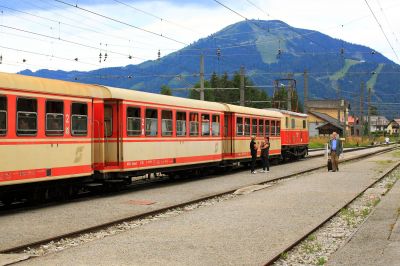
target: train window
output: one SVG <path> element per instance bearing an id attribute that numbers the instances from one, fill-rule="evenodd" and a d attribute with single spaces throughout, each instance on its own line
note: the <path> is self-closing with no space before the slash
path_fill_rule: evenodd
<path id="1" fill-rule="evenodd" d="M 104 108 L 104 136 L 109 137 L 111 137 L 113 132 L 112 123 L 112 119 L 113 113 L 112 106 L 110 105 L 105 105 Z"/>
<path id="2" fill-rule="evenodd" d="M 64 131 L 64 103 L 61 101 L 46 101 L 46 116 L 45 121 L 46 131 L 46 135 L 53 136 L 58 136 L 63 135 Z"/>
<path id="3" fill-rule="evenodd" d="M 189 124 L 190 128 L 190 136 L 198 136 L 199 134 L 199 117 L 197 113 L 190 113 L 190 120 Z"/>
<path id="4" fill-rule="evenodd" d="M 281 125 L 280 121 L 276 121 L 276 136 L 280 136 L 280 129 L 281 131 L 280 123 Z"/>
<path id="5" fill-rule="evenodd" d="M 202 136 L 210 136 L 210 115 L 208 114 L 203 114 L 201 115 L 202 127 Z"/>
<path id="6" fill-rule="evenodd" d="M 258 136 L 264 136 L 264 120 L 260 119 L 259 121 L 258 119 Z"/>
<path id="7" fill-rule="evenodd" d="M 161 115 L 162 119 L 162 136 L 172 136 L 173 128 L 172 111 L 163 110 Z"/>
<path id="8" fill-rule="evenodd" d="M 177 136 L 186 136 L 186 113 L 184 112 L 177 112 L 176 115 L 176 124 Z"/>
<path id="9" fill-rule="evenodd" d="M 276 134 L 275 121 L 271 121 L 271 136 L 276 136 Z"/>
<path id="10" fill-rule="evenodd" d="M 7 98 L 3 96 L 0 96 L 0 135 L 6 135 L 7 131 Z"/>
<path id="11" fill-rule="evenodd" d="M 157 136 L 158 134 L 158 113 L 156 109 L 147 109 L 146 112 L 146 136 Z"/>
<path id="12" fill-rule="evenodd" d="M 252 119 L 252 135 L 257 135 L 257 119 Z"/>
<path id="13" fill-rule="evenodd" d="M 270 121 L 269 120 L 265 120 L 265 136 L 270 136 Z"/>
<path id="14" fill-rule="evenodd" d="M 71 132 L 73 136 L 82 136 L 87 135 L 88 121 L 87 117 L 88 115 L 87 103 L 72 103 L 71 122 L 71 128 L 72 128 Z"/>
<path id="15" fill-rule="evenodd" d="M 303 129 L 306 129 L 306 120 L 304 120 L 302 121 L 303 125 Z"/>
<path id="16" fill-rule="evenodd" d="M 140 108 L 130 107 L 128 107 L 127 110 L 127 135 L 130 136 L 140 136 L 141 134 L 141 112 Z"/>
<path id="17" fill-rule="evenodd" d="M 237 136 L 242 136 L 244 132 L 243 127 L 243 118 L 241 117 L 237 117 L 236 124 L 236 128 Z"/>
<path id="18" fill-rule="evenodd" d="M 245 136 L 250 136 L 250 118 L 245 118 L 245 122 L 244 133 Z"/>
<path id="19" fill-rule="evenodd" d="M 212 118 L 212 136 L 220 136 L 220 116 L 218 115 L 213 115 Z"/>
<path id="20" fill-rule="evenodd" d="M 291 119 L 291 128 L 294 129 L 295 127 L 295 119 Z"/>
<path id="21" fill-rule="evenodd" d="M 37 131 L 37 101 L 36 99 L 26 98 L 18 98 L 17 101 L 17 134 L 20 135 L 36 135 Z"/>
<path id="22" fill-rule="evenodd" d="M 287 116 L 285 119 L 285 126 L 287 130 L 289 127 L 289 119 Z"/>

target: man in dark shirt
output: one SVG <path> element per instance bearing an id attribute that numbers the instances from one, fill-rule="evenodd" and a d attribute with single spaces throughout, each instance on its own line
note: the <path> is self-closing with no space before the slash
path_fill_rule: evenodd
<path id="1" fill-rule="evenodd" d="M 258 147 L 255 141 L 256 137 L 253 135 L 251 138 L 250 146 L 250 150 L 252 158 L 251 165 L 251 172 L 252 174 L 256 174 L 255 167 L 257 157 L 257 153 Z"/>

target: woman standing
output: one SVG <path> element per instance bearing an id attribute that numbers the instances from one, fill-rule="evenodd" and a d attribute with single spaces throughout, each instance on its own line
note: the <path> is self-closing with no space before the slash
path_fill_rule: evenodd
<path id="1" fill-rule="evenodd" d="M 269 171 L 269 150 L 270 146 L 269 137 L 266 137 L 266 138 L 265 142 L 262 143 L 261 148 L 261 157 L 263 169 L 261 172 L 265 173 L 265 169 L 266 167 L 268 173 Z"/>

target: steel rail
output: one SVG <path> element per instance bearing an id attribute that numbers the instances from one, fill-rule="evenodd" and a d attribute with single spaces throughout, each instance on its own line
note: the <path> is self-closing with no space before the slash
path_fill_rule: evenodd
<path id="1" fill-rule="evenodd" d="M 366 190 L 372 187 L 383 179 L 389 175 L 396 169 L 400 166 L 400 162 L 398 162 L 384 173 L 376 180 L 371 184 L 356 195 L 351 199 L 345 203 L 342 207 L 338 208 L 333 214 L 328 217 L 323 221 L 313 228 L 313 229 L 306 233 L 291 244 L 288 246 L 281 252 L 277 254 L 271 259 L 267 261 L 264 265 L 269 266 L 267 265 L 271 265 L 278 260 L 279 260 L 282 254 L 289 251 L 306 239 L 309 236 L 322 227 L 333 218 L 337 215 L 339 214 L 342 209 L 347 207 L 363 194 Z M 375 153 L 378 154 L 382 154 L 380 153 Z M 396 148 L 392 149 L 393 150 Z"/>
<path id="2" fill-rule="evenodd" d="M 1 250 L 0 253 L 20 253 L 29 248 L 34 248 L 52 242 L 56 242 L 64 238 L 72 238 L 76 236 L 101 230 L 115 225 L 156 215 L 178 208 L 215 198 L 230 194 L 243 187 L 237 187 L 237 188 L 207 196 L 201 197 L 197 199 L 175 204 L 159 209 L 137 215 L 129 216 L 108 222 L 71 232 L 29 243 Z M 263 185 L 277 181 L 286 179 L 325 168 L 327 164 L 315 166 L 310 168 L 286 175 L 277 177 L 264 181 L 253 184 L 254 185 Z M 389 152 L 397 149 L 399 147 L 395 146 L 396 147 L 389 147 L 376 152 L 363 154 L 355 157 L 342 160 L 342 162 L 348 162 L 355 161 L 366 158 Z M 289 249 L 305 238 L 303 237 L 287 248 Z M 282 253 L 278 253 L 271 262 L 276 260 Z M 310 232 L 310 233 L 314 232 L 317 228 Z"/>

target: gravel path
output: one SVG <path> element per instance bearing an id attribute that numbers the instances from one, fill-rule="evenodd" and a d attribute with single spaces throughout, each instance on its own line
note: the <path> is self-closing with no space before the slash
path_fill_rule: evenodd
<path id="1" fill-rule="evenodd" d="M 283 251 L 287 246 L 331 215 L 346 202 L 372 183 L 380 173 L 397 163 L 400 160 L 391 153 L 370 158 L 365 160 L 342 165 L 341 172 L 333 173 L 321 171 L 288 180 L 277 182 L 272 186 L 252 193 L 235 196 L 231 195 L 191 206 L 187 209 L 178 209 L 156 217 L 150 217 L 145 221 L 134 221 L 91 235 L 86 235 L 57 244 L 52 243 L 35 251 L 30 250 L 29 253 L 38 254 L 49 252 L 47 255 L 28 261 L 26 265 L 110 265 L 114 264 L 123 265 L 225 265 L 230 264 L 259 265 Z M 318 245 L 308 245 L 307 250 L 319 249 Z M 62 252 L 53 252 L 58 249 L 65 248 Z M 77 243 L 77 247 L 67 248 Z M 338 236 L 344 232 L 337 231 Z"/>

